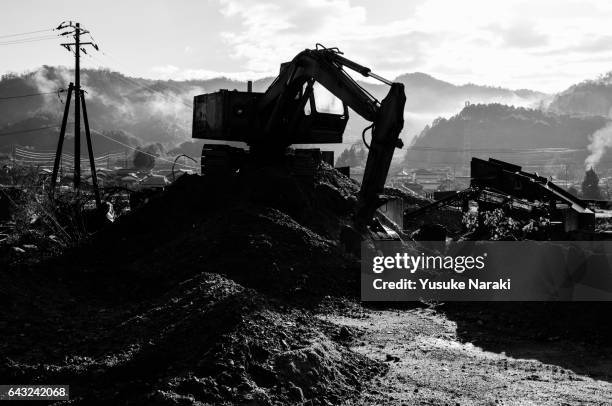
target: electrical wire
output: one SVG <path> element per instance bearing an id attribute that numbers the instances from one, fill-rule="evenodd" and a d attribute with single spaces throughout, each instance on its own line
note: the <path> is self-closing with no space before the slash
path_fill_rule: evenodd
<path id="1" fill-rule="evenodd" d="M 21 33 L 4 35 L 0 35 L 0 38 L 5 38 L 22 36 L 27 35 L 44 32 L 53 31 L 56 29 L 44 29 L 40 30 L 32 31 Z"/>
<path id="2" fill-rule="evenodd" d="M 18 40 L 0 42 L 0 45 L 11 45 L 27 43 L 33 42 L 44 41 L 60 38 L 56 35 L 51 35 L 53 36 L 46 36 L 30 38 L 26 38 Z"/>
<path id="3" fill-rule="evenodd" d="M 47 129 L 57 128 L 61 127 L 58 125 L 54 125 L 56 126 L 47 126 L 38 128 L 22 130 L 15 131 L 9 132 L 0 132 L 0 136 L 5 136 L 17 134 L 33 132 L 40 131 Z"/>
<path id="4" fill-rule="evenodd" d="M 101 136 L 107 139 L 125 147 L 132 150 L 137 151 L 144 154 L 145 155 L 152 157 L 158 160 L 174 164 L 174 161 L 162 158 L 156 155 L 147 152 L 137 148 L 130 145 L 114 139 L 105 135 L 102 133 L 92 133 Z M 180 164 L 178 165 L 182 166 L 196 170 L 197 170 L 197 167 L 190 166 L 188 165 Z"/>
<path id="5" fill-rule="evenodd" d="M 0 100 L 7 100 L 24 98 L 42 95 L 57 94 L 59 90 L 60 92 L 64 89 L 60 89 L 57 91 L 49 92 L 45 92 L 28 94 L 11 96 L 4 97 L 0 97 Z"/>
<path id="6" fill-rule="evenodd" d="M 27 149 L 27 148 L 28 147 L 24 148 L 18 145 L 14 147 L 16 151 L 21 151 L 34 153 L 43 154 L 50 154 L 54 155 L 56 152 L 56 150 L 54 149 L 38 150 L 38 152 L 34 152 Z"/>
<path id="7" fill-rule="evenodd" d="M 31 155 L 36 153 L 31 154 L 25 153 L 17 148 L 15 148 L 15 152 L 14 154 L 15 158 L 21 161 L 30 162 L 52 162 L 55 158 L 55 153 L 51 153 L 44 155 Z M 117 153 L 113 154 L 107 154 L 93 158 L 96 161 L 116 160 L 124 158 L 124 153 Z M 70 162 L 74 162 L 74 155 L 67 153 L 61 153 L 62 160 Z M 81 159 L 88 159 L 88 156 L 81 155 Z"/>

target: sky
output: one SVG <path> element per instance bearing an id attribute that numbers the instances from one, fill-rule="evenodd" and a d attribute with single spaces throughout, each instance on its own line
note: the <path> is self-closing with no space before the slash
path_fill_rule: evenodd
<path id="1" fill-rule="evenodd" d="M 526 88 L 548 92 L 557 92 L 586 79 L 593 79 L 612 69 L 612 2 L 604 0 L 508 0 L 504 1 L 478 0 L 180 0 L 79 1 L 65 0 L 4 0 L 0 21 L 0 73 L 30 71 L 42 65 L 72 65 L 74 60 L 68 52 L 59 46 L 60 38 L 46 38 L 59 32 L 49 31 L 17 36 L 11 35 L 57 27 L 64 20 L 78 21 L 91 32 L 101 50 L 83 58 L 83 67 L 107 67 L 130 75 L 158 79 L 210 78 L 221 75 L 241 79 L 254 79 L 277 74 L 280 63 L 289 60 L 300 51 L 319 43 L 340 48 L 347 57 L 371 68 L 373 72 L 392 79 L 401 74 L 419 71 L 456 84 L 471 83 L 512 88 Z M 13 43 L 23 39 L 34 39 L 29 42 Z"/>

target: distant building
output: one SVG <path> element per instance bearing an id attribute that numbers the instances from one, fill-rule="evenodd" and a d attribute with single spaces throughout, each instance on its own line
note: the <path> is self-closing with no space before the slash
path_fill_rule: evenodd
<path id="1" fill-rule="evenodd" d="M 132 186 L 136 185 L 141 181 L 138 177 L 133 174 L 129 174 L 120 178 L 120 183 L 124 185 L 125 186 Z"/>
<path id="2" fill-rule="evenodd" d="M 163 189 L 171 183 L 165 176 L 161 175 L 151 175 L 141 180 L 139 185 L 141 189 Z"/>

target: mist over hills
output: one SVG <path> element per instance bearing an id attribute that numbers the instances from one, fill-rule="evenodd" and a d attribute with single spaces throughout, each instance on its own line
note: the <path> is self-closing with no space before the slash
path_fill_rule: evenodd
<path id="1" fill-rule="evenodd" d="M 466 102 L 477 103 L 500 103 L 525 107 L 538 107 L 548 95 L 543 93 L 526 89 L 513 90 L 499 87 L 485 86 L 473 84 L 455 85 L 435 78 L 425 73 L 417 72 L 398 76 L 395 81 L 405 84 L 407 97 L 406 110 L 414 112 L 428 112 L 437 111 L 457 113 Z"/>
<path id="2" fill-rule="evenodd" d="M 554 96 L 542 99 L 537 109 L 512 107 L 498 104 L 466 106 L 461 112 L 448 119 L 436 119 L 414 139 L 411 150 L 406 156 L 406 165 L 417 166 L 440 165 L 467 166 L 471 156 L 487 157 L 491 156 L 523 165 L 540 166 L 568 165 L 579 171 L 593 167 L 600 171 L 612 169 L 612 123 L 610 113 L 612 109 L 612 71 L 596 79 L 583 81 Z M 501 149 L 514 150 L 519 152 L 502 152 Z M 549 150 L 556 148 L 560 151 Z"/>
<path id="3" fill-rule="evenodd" d="M 121 150 L 125 148 L 119 143 L 135 146 L 161 142 L 168 151 L 183 142 L 188 149 L 191 140 L 192 100 L 195 95 L 222 89 L 246 89 L 246 82 L 223 78 L 180 81 L 147 79 L 130 77 L 115 71 L 83 69 L 81 75 L 82 86 L 86 91 L 87 105 L 96 153 Z M 402 137 L 407 140 L 420 133 L 424 126 L 437 117 L 455 115 L 467 101 L 474 103 L 501 103 L 522 106 L 538 106 L 547 95 L 527 90 L 515 90 L 470 84 L 458 86 L 435 78 L 423 73 L 412 73 L 399 76 L 396 80 L 405 84 L 407 100 L 405 117 L 406 123 Z M 65 93 L 52 93 L 67 86 L 73 77 L 73 70 L 63 67 L 42 66 L 39 70 L 22 74 L 6 74 L 0 81 L 0 98 L 35 93 L 51 93 L 45 95 L 0 101 L 0 134 L 50 126 L 59 125 L 64 107 Z M 37 148 L 54 148 L 60 128 L 51 128 L 34 132 L 0 136 L 0 148 L 5 150 L 14 144 L 31 146 Z M 345 144 L 350 144 L 359 140 L 366 122 L 353 113 L 345 137 Z M 376 97 L 382 99 L 388 90 L 388 86 L 366 82 L 359 83 Z M 254 91 L 264 91 L 274 78 L 263 78 L 254 82 Z M 339 152 L 347 145 L 334 146 Z M 120 142 L 115 144 L 109 137 Z M 68 138 L 72 131 L 69 125 Z"/>
<path id="4" fill-rule="evenodd" d="M 612 109 L 612 72 L 609 72 L 594 80 L 586 80 L 570 87 L 566 90 L 556 95 L 553 99 L 549 107 L 551 111 L 564 114 L 596 115 L 609 117 Z"/>
<path id="5" fill-rule="evenodd" d="M 406 96 L 405 118 L 404 129 L 401 136 L 405 143 L 409 144 L 425 127 L 438 117 L 450 117 L 458 113 L 467 102 L 474 103 L 499 103 L 524 107 L 540 107 L 549 95 L 540 92 L 522 89 L 514 90 L 504 88 L 471 84 L 457 85 L 436 78 L 424 73 L 417 72 L 400 75 L 393 80 L 404 84 Z M 360 139 L 362 129 L 369 125 L 354 113 L 349 124 L 345 141 L 352 143 Z M 387 85 L 360 82 L 367 90 L 380 100 L 385 97 L 388 90 Z"/>
<path id="6" fill-rule="evenodd" d="M 406 166 L 452 165 L 467 166 L 471 156 L 493 156 L 525 165 L 570 163 L 576 167 L 587 165 L 607 167 L 612 160 L 606 150 L 612 143 L 612 128 L 607 117 L 612 105 L 612 73 L 595 80 L 584 81 L 554 96 L 526 89 L 515 90 L 474 84 L 456 85 L 419 72 L 401 75 L 394 80 L 405 84 L 407 98 L 402 139 L 413 148 L 405 156 Z M 82 84 L 86 92 L 87 106 L 96 154 L 130 150 L 125 145 L 133 147 L 156 144 L 171 154 L 186 153 L 198 157 L 202 141 L 191 141 L 192 100 L 195 95 L 223 89 L 246 89 L 246 82 L 224 78 L 180 81 L 134 78 L 115 71 L 84 69 L 82 73 Z M 56 93 L 73 80 L 73 70 L 63 67 L 44 66 L 34 72 L 4 75 L 0 81 L 0 134 L 18 133 L 0 136 L 0 150 L 7 151 L 14 145 L 29 146 L 37 149 L 54 150 L 67 93 Z M 339 153 L 353 143 L 360 141 L 362 131 L 369 123 L 352 112 L 343 144 L 327 146 Z M 389 89 L 386 85 L 361 81 L 361 85 L 378 99 L 383 99 Z M 265 91 L 274 78 L 266 78 L 254 81 L 254 91 Z M 50 93 L 44 95 L 5 100 L 1 98 L 35 93 Z M 71 152 L 72 125 L 68 125 L 66 149 Z M 564 149 L 564 152 L 548 150 L 525 153 L 529 149 L 553 149 Z M 500 152 L 503 148 L 520 152 Z M 39 131 L 27 132 L 38 128 L 46 128 Z"/>
<path id="7" fill-rule="evenodd" d="M 85 70 L 81 72 L 82 87 L 86 90 L 86 99 L 90 125 L 94 135 L 93 140 L 96 153 L 121 150 L 123 143 L 133 146 L 159 142 L 169 148 L 188 139 L 191 133 L 192 101 L 194 95 L 223 88 L 242 88 L 242 83 L 222 78 L 203 81 L 159 81 L 129 77 L 117 72 L 106 70 Z M 0 98 L 37 93 L 51 93 L 34 97 L 0 100 L 0 134 L 60 124 L 66 97 L 66 92 L 58 93 L 58 89 L 66 89 L 69 82 L 73 81 L 73 71 L 67 68 L 44 66 L 38 70 L 23 74 L 4 75 L 0 81 Z M 47 149 L 56 145 L 59 128 L 52 128 L 41 131 L 0 136 L 0 148 L 14 144 Z M 115 144 L 107 138 L 95 136 L 102 133 L 120 142 Z M 256 86 L 266 87 L 266 80 L 256 82 Z M 67 137 L 72 135 L 72 126 L 68 125 Z"/>
<path id="8" fill-rule="evenodd" d="M 554 97 L 549 108 L 553 112 L 584 116 L 597 116 L 612 119 L 612 72 L 609 72 L 593 80 L 587 80 L 572 86 Z M 612 122 L 608 122 L 607 125 L 594 132 L 589 138 L 589 143 L 587 147 L 589 154 L 584 162 L 585 168 L 593 167 L 601 169 L 612 169 L 612 154 L 609 150 L 612 146 Z"/>
<path id="9" fill-rule="evenodd" d="M 526 166 L 571 166 L 574 171 L 582 170 L 582 164 L 590 153 L 587 147 L 591 142 L 592 135 L 608 125 L 609 120 L 601 116 L 589 116 L 561 115 L 547 111 L 496 104 L 471 104 L 449 119 L 441 118 L 434 120 L 431 126 L 427 126 L 414 141 L 405 158 L 406 165 L 426 167 L 432 165 L 467 167 L 472 156 L 484 158 L 493 157 Z"/>

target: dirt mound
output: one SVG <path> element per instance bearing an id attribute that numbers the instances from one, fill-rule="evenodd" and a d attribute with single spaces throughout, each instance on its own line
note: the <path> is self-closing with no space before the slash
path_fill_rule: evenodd
<path id="1" fill-rule="evenodd" d="M 323 164 L 315 181 L 302 180 L 278 168 L 264 168 L 257 172 L 223 181 L 197 176 L 183 176 L 164 193 L 151 200 L 143 207 L 97 235 L 88 245 L 44 265 L 53 266 L 72 278 L 80 278 L 95 294 L 150 297 L 168 289 L 184 279 L 201 272 L 221 273 L 250 287 L 279 296 L 310 299 L 331 294 L 358 294 L 358 259 L 346 253 L 338 242 L 342 228 L 350 222 L 355 208 L 357 188 L 354 182 Z M 83 268 L 91 270 L 84 274 Z"/>
<path id="2" fill-rule="evenodd" d="M 361 382 L 381 371 L 381 367 L 363 357 L 349 351 L 340 340 L 341 335 L 334 327 L 312 317 L 309 313 L 270 302 L 255 292 L 218 275 L 204 273 L 182 283 L 142 311 L 136 311 L 124 320 L 118 312 L 107 319 L 105 329 L 84 342 L 73 342 L 63 361 L 41 362 L 40 355 L 4 364 L 0 369 L 0 374 L 5 382 L 70 382 L 74 404 L 245 404 L 290 404 L 316 399 L 313 404 L 337 404 L 339 400 L 350 398 L 361 388 Z"/>
<path id="3" fill-rule="evenodd" d="M 6 334 L 1 349 L 0 377 L 2 382 L 70 383 L 73 404 L 199 405 L 204 404 L 337 404 L 358 395 L 365 381 L 384 370 L 380 365 L 348 350 L 345 344 L 350 334 L 314 317 L 310 310 L 328 296 L 358 295 L 358 259 L 344 252 L 337 239 L 346 224 L 350 224 L 355 207 L 357 188 L 354 182 L 323 164 L 312 180 L 294 176 L 284 168 L 268 167 L 227 180 L 185 175 L 164 192 L 78 248 L 36 266 L 22 264 L 0 274 L 3 293 L 0 324 Z"/>

